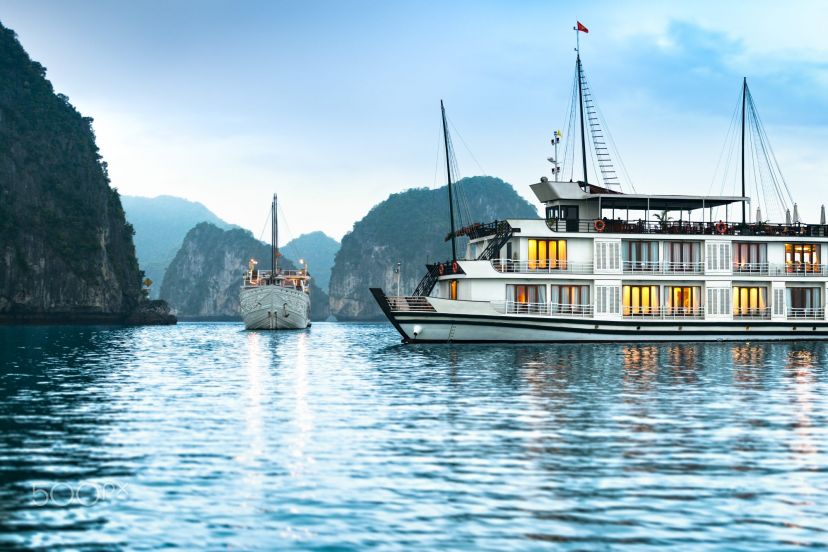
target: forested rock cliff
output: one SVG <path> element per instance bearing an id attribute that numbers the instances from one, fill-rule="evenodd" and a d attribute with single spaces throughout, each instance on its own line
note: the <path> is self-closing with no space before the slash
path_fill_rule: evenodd
<path id="1" fill-rule="evenodd" d="M 132 227 L 126 222 L 118 193 L 109 186 L 106 164 L 98 153 L 91 118 L 82 116 L 63 95 L 55 93 L 43 66 L 31 60 L 18 41 L 14 32 L 0 25 L 0 321 L 122 321 L 137 308 L 142 296 L 140 275 L 132 239 Z"/>
<path id="2" fill-rule="evenodd" d="M 161 298 L 167 301 L 179 317 L 186 318 L 219 319 L 240 319 L 239 295 L 243 274 L 250 258 L 259 259 L 260 268 L 270 270 L 270 246 L 255 239 L 249 231 L 240 229 L 223 230 L 209 223 L 200 223 L 188 233 L 180 249 L 166 271 L 161 289 Z M 311 281 L 311 320 L 325 320 L 329 315 L 328 296 Z M 295 269 L 295 264 L 283 256 L 278 262 L 283 269 Z M 309 274 L 313 277 L 312 266 Z"/>
<path id="3" fill-rule="evenodd" d="M 426 262 L 450 259 L 450 243 L 444 240 L 449 230 L 447 188 L 435 189 L 412 189 L 393 195 L 373 208 L 343 239 L 336 257 L 329 288 L 331 312 L 338 320 L 381 319 L 382 315 L 369 291 L 369 287 L 382 287 L 390 294 L 396 294 L 397 278 L 394 269 L 397 262 L 401 262 L 400 291 L 404 295 L 411 292 L 424 274 Z M 485 222 L 508 218 L 538 218 L 537 210 L 515 192 L 510 184 L 494 177 L 470 177 L 458 182 L 472 221 Z M 458 256 L 464 252 L 465 241 L 458 241 Z"/>

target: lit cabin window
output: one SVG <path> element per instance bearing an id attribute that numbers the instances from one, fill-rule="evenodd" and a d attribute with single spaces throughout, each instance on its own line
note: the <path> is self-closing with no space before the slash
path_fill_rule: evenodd
<path id="1" fill-rule="evenodd" d="M 733 314 L 739 316 L 750 316 L 761 315 L 765 313 L 767 306 L 767 288 L 763 287 L 750 287 L 734 286 L 732 299 L 733 303 Z"/>
<path id="2" fill-rule="evenodd" d="M 701 286 L 669 286 L 665 288 L 665 307 L 668 314 L 687 314 L 696 312 L 700 308 Z"/>
<path id="3" fill-rule="evenodd" d="M 449 281 L 449 298 L 452 300 L 457 300 L 458 296 L 458 280 L 454 279 Z"/>
<path id="4" fill-rule="evenodd" d="M 819 244 L 793 244 L 787 243 L 785 246 L 785 263 L 787 272 L 820 272 L 819 257 Z"/>
<path id="5" fill-rule="evenodd" d="M 622 313 L 626 316 L 646 315 L 658 313 L 659 308 L 659 286 L 654 285 L 644 286 L 640 286 L 624 285 L 622 292 Z"/>
<path id="6" fill-rule="evenodd" d="M 528 239 L 528 268 L 531 270 L 566 269 L 567 253 L 567 247 L 566 240 L 548 240 Z"/>

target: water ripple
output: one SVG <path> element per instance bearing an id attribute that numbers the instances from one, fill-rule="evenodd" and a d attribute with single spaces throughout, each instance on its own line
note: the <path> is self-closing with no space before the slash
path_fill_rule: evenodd
<path id="1" fill-rule="evenodd" d="M 149 549 L 176 547 L 191 549 L 489 549 L 588 548 L 793 549 L 828 546 L 828 426 L 827 347 L 815 343 L 760 344 L 465 346 L 401 346 L 393 329 L 383 324 L 316 324 L 309 332 L 243 332 L 239 325 L 215 323 L 162 328 L 1 327 L 0 336 L 0 548 Z"/>

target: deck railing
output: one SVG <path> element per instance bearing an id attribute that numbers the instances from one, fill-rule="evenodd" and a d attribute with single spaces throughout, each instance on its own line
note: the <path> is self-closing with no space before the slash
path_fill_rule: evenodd
<path id="1" fill-rule="evenodd" d="M 591 317 L 593 313 L 593 306 L 589 304 L 571 304 L 549 303 L 528 303 L 512 301 L 491 301 L 491 304 L 496 311 L 503 314 L 520 314 L 558 316 L 573 317 Z"/>
<path id="2" fill-rule="evenodd" d="M 786 314 L 788 320 L 823 320 L 825 317 L 825 312 L 824 308 L 788 308 Z"/>
<path id="3" fill-rule="evenodd" d="M 436 310 L 434 308 L 425 296 L 387 296 L 386 299 L 392 312 L 432 312 Z"/>
<path id="4" fill-rule="evenodd" d="M 735 223 L 718 221 L 712 222 L 684 221 L 632 220 L 601 218 L 603 219 L 581 219 L 577 220 L 545 219 L 549 229 L 555 232 L 565 232 L 623 234 L 666 234 L 689 235 L 729 235 L 752 236 L 814 236 L 819 237 L 828 236 L 828 225 L 802 224 Z"/>
<path id="5" fill-rule="evenodd" d="M 733 312 L 733 318 L 742 320 L 747 319 L 753 319 L 762 320 L 771 318 L 771 309 L 768 307 L 764 308 L 736 308 Z"/>
<path id="6" fill-rule="evenodd" d="M 623 273 L 662 274 L 704 274 L 704 262 L 700 261 L 696 262 L 647 261 L 623 261 L 622 266 Z"/>
<path id="7" fill-rule="evenodd" d="M 704 318 L 704 307 L 699 307 L 694 308 L 688 307 L 669 307 L 665 306 L 657 307 L 625 307 L 622 307 L 622 315 L 626 318 L 647 318 L 670 319 L 700 319 Z"/>
<path id="8" fill-rule="evenodd" d="M 589 262 L 580 262 L 555 260 L 535 261 L 503 259 L 492 259 L 490 262 L 496 271 L 504 273 L 548 273 L 553 274 L 563 272 L 577 274 L 593 274 L 593 263 Z"/>

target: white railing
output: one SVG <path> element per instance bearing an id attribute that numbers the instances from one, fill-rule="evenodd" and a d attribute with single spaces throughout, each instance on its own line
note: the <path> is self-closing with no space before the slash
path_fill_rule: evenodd
<path id="1" fill-rule="evenodd" d="M 767 307 L 765 308 L 735 308 L 732 314 L 734 319 L 771 319 L 771 309 Z"/>
<path id="2" fill-rule="evenodd" d="M 824 308 L 788 308 L 786 314 L 788 320 L 821 320 L 825 318 L 825 312 Z"/>
<path id="3" fill-rule="evenodd" d="M 436 310 L 434 308 L 425 296 L 388 296 L 386 299 L 391 310 L 395 312 L 432 312 Z"/>
<path id="4" fill-rule="evenodd" d="M 824 276 L 828 275 L 828 270 L 827 265 L 808 263 L 786 263 L 782 264 L 774 263 L 741 263 L 735 262 L 733 265 L 733 273 L 743 275 L 797 276 Z"/>
<path id="5" fill-rule="evenodd" d="M 576 305 L 553 303 L 524 303 L 512 301 L 490 301 L 492 307 L 498 312 L 504 314 L 536 315 L 551 316 L 582 317 L 591 317 L 593 313 L 593 305 Z"/>
<path id="6" fill-rule="evenodd" d="M 499 272 L 514 273 L 558 273 L 562 272 L 578 274 L 593 274 L 593 264 L 590 262 L 579 262 L 555 260 L 538 261 L 534 261 L 503 259 L 491 259 L 492 267 Z"/>
<path id="7" fill-rule="evenodd" d="M 704 263 L 700 261 L 696 262 L 648 261 L 623 261 L 622 268 L 624 273 L 666 274 L 700 274 L 704 273 Z"/>
<path id="8" fill-rule="evenodd" d="M 663 306 L 661 307 L 622 307 L 622 316 L 632 318 L 647 318 L 670 319 L 704 319 L 704 307 L 691 308 L 687 307 L 671 307 Z"/>
<path id="9" fill-rule="evenodd" d="M 298 289 L 302 286 L 298 283 L 302 280 L 308 280 L 309 278 L 306 271 L 302 270 L 281 270 L 276 272 L 277 280 L 282 287 L 294 288 Z M 247 270 L 243 272 L 243 286 L 255 286 L 269 284 L 273 284 L 272 274 L 272 270 L 251 271 Z"/>

